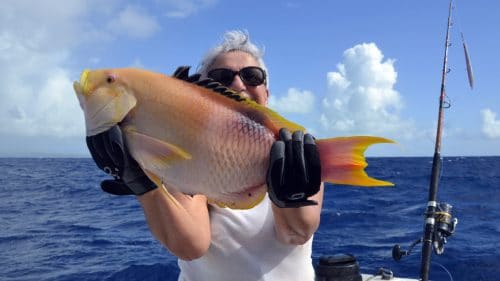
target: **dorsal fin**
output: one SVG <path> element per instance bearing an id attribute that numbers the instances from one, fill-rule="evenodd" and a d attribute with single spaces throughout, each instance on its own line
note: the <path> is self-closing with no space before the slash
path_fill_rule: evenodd
<path id="1" fill-rule="evenodd" d="M 198 74 L 189 75 L 190 66 L 179 66 L 176 70 L 172 76 L 176 78 L 211 90 L 224 96 L 240 102 L 247 100 L 248 102 L 248 99 L 229 87 L 225 86 L 218 82 L 210 78 L 205 78 L 200 80 L 202 74 L 196 73 Z"/>
<path id="2" fill-rule="evenodd" d="M 200 80 L 201 76 L 200 74 L 189 75 L 190 66 L 181 66 L 175 71 L 173 77 L 211 90 L 214 92 L 234 100 L 244 105 L 244 114 L 253 120 L 272 129 L 276 136 L 281 128 L 286 128 L 292 132 L 298 130 L 305 131 L 305 128 L 284 118 L 276 112 L 252 100 L 241 95 L 233 89 L 223 85 L 220 83 L 210 78 L 205 78 Z"/>

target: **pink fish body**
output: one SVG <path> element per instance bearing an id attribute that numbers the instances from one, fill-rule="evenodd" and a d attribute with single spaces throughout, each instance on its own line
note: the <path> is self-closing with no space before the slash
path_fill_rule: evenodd
<path id="1" fill-rule="evenodd" d="M 241 96 L 229 89 L 223 94 L 169 76 L 139 69 L 126 68 L 89 71 L 84 71 L 79 82 L 73 84 L 85 115 L 87 136 L 94 135 L 120 123 L 130 152 L 150 178 L 159 185 L 188 194 L 205 194 L 211 202 L 232 208 L 245 209 L 253 207 L 266 195 L 265 177 L 269 162 L 269 152 L 280 128 L 285 127 L 292 131 L 305 129 L 285 119 L 273 111 Z M 322 180 L 335 183 L 370 186 L 392 185 L 391 183 L 370 178 L 364 171 L 366 163 L 362 154 L 369 144 L 392 141 L 383 138 L 362 136 L 357 137 L 317 140 L 322 166 Z"/>

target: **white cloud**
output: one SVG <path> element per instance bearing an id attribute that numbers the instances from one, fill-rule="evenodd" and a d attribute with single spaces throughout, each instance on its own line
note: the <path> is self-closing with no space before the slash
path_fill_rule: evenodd
<path id="1" fill-rule="evenodd" d="M 314 96 L 311 92 L 306 90 L 302 91 L 298 89 L 294 88 L 290 88 L 286 96 L 280 98 L 276 98 L 275 96 L 271 95 L 269 99 L 269 106 L 275 110 L 281 113 L 294 113 L 305 114 L 309 112 L 313 109 L 315 100 Z"/>
<path id="2" fill-rule="evenodd" d="M 85 9 L 85 1 L 75 1 L 70 5 L 65 2 L 57 3 L 42 3 L 35 2 L 28 4 L 22 1 L 7 1 L 0 11 L 0 66 L 0 100 L 0 135 L 47 135 L 57 133 L 61 136 L 76 135 L 75 127 L 84 123 L 74 118 L 78 103 L 73 104 L 75 99 L 68 73 L 62 66 L 68 59 L 70 55 L 70 49 L 78 43 L 78 36 L 76 32 L 81 28 L 79 19 L 83 16 Z M 53 5 L 54 9 L 46 10 L 47 5 Z"/>
<path id="3" fill-rule="evenodd" d="M 166 0 L 165 3 L 167 7 L 168 12 L 166 14 L 167 17 L 176 18 L 184 18 L 189 16 L 204 8 L 214 5 L 218 0 Z"/>
<path id="4" fill-rule="evenodd" d="M 112 1 L 106 2 L 76 0 L 72 1 L 4 1 L 0 10 L 0 101 L 0 136 L 48 136 L 52 135 L 60 137 L 75 136 L 83 136 L 84 132 L 83 116 L 72 88 L 72 81 L 77 71 L 70 69 L 68 65 L 75 65 L 75 55 L 79 48 L 84 48 L 93 42 L 98 42 L 102 45 L 120 36 L 139 38 L 150 36 L 159 29 L 159 24 L 143 10 L 132 7 L 123 7 Z M 100 60 L 94 56 L 86 61 L 95 64 Z"/>
<path id="5" fill-rule="evenodd" d="M 496 120 L 496 113 L 489 109 L 483 109 L 481 112 L 483 124 L 482 125 L 482 130 L 483 134 L 489 138 L 500 138 L 500 120 Z"/>
<path id="6" fill-rule="evenodd" d="M 40 143 L 36 149 L 48 148 L 48 152 L 55 150 L 43 141 L 49 136 L 51 140 L 60 138 L 61 144 L 70 139 L 80 139 L 84 134 L 84 120 L 72 87 L 72 82 L 81 70 L 79 64 L 92 65 L 99 64 L 101 60 L 99 51 L 106 51 L 107 46 L 115 40 L 124 39 L 143 39 L 152 35 L 160 29 L 157 19 L 151 15 L 148 5 L 128 6 L 121 0 L 100 1 L 96 0 L 68 0 L 26 1 L 6 0 L 1 2 L 0 19 L 0 137 L 5 145 L 0 147 L 0 153 L 18 151 L 29 148 L 14 140 L 35 139 Z M 199 9 L 198 2 L 190 2 L 194 7 L 184 6 L 183 1 L 174 1 L 172 5 L 187 15 Z M 139 57 L 130 63 L 135 66 L 142 64 Z M 201 1 L 201 6 L 205 7 L 214 1 Z M 79 57 L 80 52 L 86 52 L 86 58 Z M 165 10 L 165 5 L 160 8 Z"/>
<path id="7" fill-rule="evenodd" d="M 160 29 L 160 27 L 156 20 L 151 16 L 147 14 L 144 10 L 139 7 L 127 6 L 123 10 L 119 12 L 118 16 L 109 22 L 108 27 L 110 31 L 115 34 L 126 36 L 133 38 L 145 38 L 149 37 Z"/>
<path id="8" fill-rule="evenodd" d="M 73 136 L 83 136 L 84 130 L 83 113 L 79 107 L 72 90 L 72 83 L 67 72 L 63 69 L 53 68 L 47 76 L 46 82 L 39 84 L 40 89 L 29 94 L 29 99 L 26 99 L 21 102 L 9 103 L 9 111 L 5 114 L 1 115 L 2 125 L 0 134 L 24 136 L 56 136 L 60 137 Z"/>
<path id="9" fill-rule="evenodd" d="M 70 46 L 81 34 L 77 33 L 81 28 L 79 19 L 89 11 L 89 3 L 83 0 L 65 1 L 50 0 L 48 1 L 2 1 L 2 9 L 0 9 L 0 33 L 4 36 L 9 36 L 11 47 L 16 43 L 23 43 L 23 46 L 32 50 L 49 51 L 54 48 Z"/>
<path id="10" fill-rule="evenodd" d="M 394 89 L 397 78 L 397 73 L 394 67 L 394 60 L 390 59 L 384 60 L 383 54 L 374 43 L 363 43 L 346 50 L 343 55 L 343 61 L 337 65 L 337 71 L 327 73 L 328 92 L 322 102 L 323 112 L 320 119 L 323 129 L 327 131 L 335 130 L 347 133 L 380 134 L 396 133 L 409 135 L 413 131 L 411 122 L 400 120 L 399 113 L 403 106 L 403 102 L 399 92 Z"/>

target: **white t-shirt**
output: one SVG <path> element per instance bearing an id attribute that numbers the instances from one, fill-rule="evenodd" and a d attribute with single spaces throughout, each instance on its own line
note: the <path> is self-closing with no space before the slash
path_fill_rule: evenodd
<path id="1" fill-rule="evenodd" d="M 186 261 L 179 259 L 178 263 L 181 270 L 179 281 L 275 281 L 281 280 L 294 281 L 314 281 L 314 269 L 312 263 L 312 238 L 303 245 L 286 245 L 277 240 L 274 228 L 274 219 L 270 200 L 266 197 L 260 204 L 249 210 L 235 210 L 210 205 L 211 235 L 212 241 L 208 252 L 200 258 L 192 261 Z"/>

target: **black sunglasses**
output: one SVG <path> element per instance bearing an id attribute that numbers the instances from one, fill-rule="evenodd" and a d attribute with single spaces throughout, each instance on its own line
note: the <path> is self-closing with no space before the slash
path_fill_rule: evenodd
<path id="1" fill-rule="evenodd" d="M 266 73 L 262 68 L 254 66 L 250 66 L 242 68 L 238 71 L 234 71 L 230 69 L 224 68 L 219 68 L 211 70 L 208 72 L 207 76 L 224 85 L 227 86 L 231 85 L 234 79 L 235 75 L 239 75 L 240 78 L 245 85 L 252 86 L 258 86 L 266 82 Z"/>

